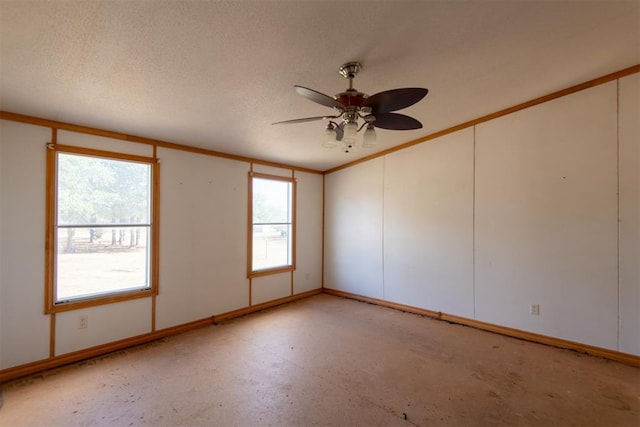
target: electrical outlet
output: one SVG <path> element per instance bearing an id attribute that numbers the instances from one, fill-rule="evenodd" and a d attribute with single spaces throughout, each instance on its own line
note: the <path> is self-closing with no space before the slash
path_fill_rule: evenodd
<path id="1" fill-rule="evenodd" d="M 83 329 L 88 328 L 88 315 L 81 315 L 78 320 L 78 329 Z"/>
<path id="2" fill-rule="evenodd" d="M 539 315 L 540 313 L 540 308 L 539 304 L 531 304 L 530 307 L 529 313 L 532 315 Z"/>

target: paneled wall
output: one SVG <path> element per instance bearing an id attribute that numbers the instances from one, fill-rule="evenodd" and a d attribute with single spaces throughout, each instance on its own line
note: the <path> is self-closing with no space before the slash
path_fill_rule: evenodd
<path id="1" fill-rule="evenodd" d="M 205 317 L 214 313 L 225 312 L 244 307 L 248 304 L 248 290 L 246 274 L 246 245 L 247 217 L 237 212 L 247 212 L 247 174 L 250 168 L 247 163 L 175 150 L 159 149 L 161 195 L 160 200 L 160 293 L 157 298 L 157 327 L 161 329 Z"/>
<path id="2" fill-rule="evenodd" d="M 49 317 L 43 315 L 44 305 L 45 175 L 46 148 L 44 144 L 51 140 L 51 129 L 17 123 L 0 121 L 0 313 L 0 363 L 5 367 L 32 362 L 49 357 Z"/>
<path id="3" fill-rule="evenodd" d="M 640 223 L 638 203 L 639 125 L 639 77 L 638 73 L 469 127 L 326 175 L 325 262 L 325 287 L 549 336 L 618 351 L 639 355 L 640 261 Z M 530 314 L 530 305 L 539 305 L 539 315 Z"/>
<path id="4" fill-rule="evenodd" d="M 640 353 L 640 170 L 640 75 L 637 74 L 620 79 L 619 84 L 619 216 L 619 317 L 620 351 L 636 354 Z"/>
<path id="5" fill-rule="evenodd" d="M 384 282 L 385 298 L 400 303 L 473 318 L 473 130 L 469 128 L 446 136 L 430 143 L 418 145 L 388 155 L 385 159 L 384 190 Z"/>
<path id="6" fill-rule="evenodd" d="M 325 273 L 324 282 L 326 287 L 384 299 L 383 272 L 383 174 L 384 159 L 379 158 L 374 160 L 325 176 L 325 257 L 324 261 Z"/>
<path id="7" fill-rule="evenodd" d="M 617 123 L 616 114 L 617 86 L 615 81 L 543 104 L 476 126 L 475 221 L 475 271 L 476 317 L 480 320 L 611 349 L 617 349 Z M 529 315 L 529 304 L 540 304 L 540 316 Z"/>
<path id="8" fill-rule="evenodd" d="M 47 359 L 53 342 L 53 357 L 149 333 L 155 324 L 156 330 L 177 326 L 235 310 L 320 288 L 322 284 L 322 218 L 323 178 L 321 174 L 255 165 L 263 172 L 295 176 L 298 183 L 297 253 L 298 269 L 291 273 L 248 280 L 246 272 L 248 174 L 251 162 L 229 159 L 160 147 L 156 150 L 160 169 L 159 213 L 160 217 L 159 289 L 154 310 L 152 297 L 58 313 L 52 323 L 52 316 L 44 314 L 45 169 L 46 143 L 51 141 L 51 128 L 0 120 L 0 370 Z M 153 154 L 153 146 L 68 131 L 59 131 L 57 143 L 148 156 Z M 80 315 L 88 315 L 88 329 L 77 329 Z"/>

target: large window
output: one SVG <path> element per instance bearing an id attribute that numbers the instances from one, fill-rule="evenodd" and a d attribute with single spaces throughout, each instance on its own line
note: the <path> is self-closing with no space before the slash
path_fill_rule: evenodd
<path id="1" fill-rule="evenodd" d="M 250 254 L 249 277 L 276 272 L 293 270 L 295 263 L 294 238 L 295 226 L 294 228 L 295 184 L 294 179 L 251 173 L 250 178 L 250 192 L 251 196 L 250 213 L 250 229 L 249 250 Z"/>
<path id="2" fill-rule="evenodd" d="M 50 197 L 48 293 L 48 311 L 58 311 L 155 294 L 155 260 L 153 248 L 155 244 L 153 205 L 154 160 L 149 158 L 116 154 L 70 147 L 56 148 L 51 152 L 50 165 L 54 171 Z"/>

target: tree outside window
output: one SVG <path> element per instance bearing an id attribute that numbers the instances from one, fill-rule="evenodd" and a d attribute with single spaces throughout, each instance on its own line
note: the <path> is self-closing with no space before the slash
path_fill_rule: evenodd
<path id="1" fill-rule="evenodd" d="M 82 302 L 106 299 L 153 290 L 152 255 L 153 236 L 152 211 L 153 207 L 152 188 L 154 164 L 152 159 L 121 155 L 113 158 L 101 151 L 99 155 L 83 148 L 80 153 L 55 150 L 55 187 L 53 229 L 53 270 L 51 276 L 51 308 Z"/>

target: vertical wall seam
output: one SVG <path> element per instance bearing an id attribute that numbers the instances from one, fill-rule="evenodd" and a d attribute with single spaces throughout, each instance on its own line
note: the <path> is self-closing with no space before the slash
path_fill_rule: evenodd
<path id="1" fill-rule="evenodd" d="M 156 298 L 160 291 L 159 288 L 159 255 L 154 257 L 154 269 L 157 273 L 153 280 L 156 288 L 156 294 L 151 296 L 151 331 L 154 332 L 156 331 L 157 314 L 157 303 Z M 152 167 L 157 167 L 158 158 L 157 151 L 158 146 L 154 143 L 152 150 L 153 157 L 157 164 Z M 157 254 L 159 254 L 159 244 L 160 246 L 159 239 L 153 243 Z M 158 210 L 157 214 L 159 214 L 160 206 L 158 200 L 154 200 L 154 207 Z M 159 196 L 159 187 L 157 190 L 156 196 Z M 158 184 L 154 181 L 154 187 Z M 159 237 L 159 229 L 156 236 Z"/>
<path id="2" fill-rule="evenodd" d="M 617 277 L 617 335 L 617 350 L 620 351 L 620 329 L 621 323 L 620 308 L 620 116 L 620 81 L 618 78 L 616 81 L 616 232 L 617 243 L 616 247 Z"/>
<path id="3" fill-rule="evenodd" d="M 385 212 L 385 175 L 386 156 L 382 156 L 382 178 L 381 182 L 382 188 L 382 204 L 381 209 L 382 219 L 381 248 L 381 252 L 382 288 L 382 299 L 386 299 L 385 272 Z"/>
<path id="4" fill-rule="evenodd" d="M 248 188 L 247 195 L 247 236 L 246 235 L 247 243 L 247 255 L 246 264 L 248 279 L 248 307 L 252 307 L 252 280 L 251 275 L 253 250 L 252 221 L 252 208 L 253 204 L 252 187 L 252 177 L 254 166 L 253 162 L 249 162 Z"/>
<path id="5" fill-rule="evenodd" d="M 50 239 L 53 237 L 49 230 L 52 224 L 50 216 L 53 212 L 50 207 L 51 205 L 49 187 L 52 183 L 54 178 L 50 175 L 53 173 L 49 159 L 51 154 L 47 153 L 47 166 L 45 188 L 47 192 L 46 205 L 46 222 L 45 226 L 47 230 L 45 238 L 47 241 L 46 245 L 45 266 L 45 300 L 45 313 L 52 304 L 54 292 L 53 274 L 53 270 L 51 262 L 53 256 Z M 56 341 L 56 313 L 50 313 L 49 347 L 49 357 L 52 358 L 55 356 Z M 51 142 L 54 147 L 57 143 L 57 128 L 51 128 Z"/>
<path id="6" fill-rule="evenodd" d="M 472 287 L 473 309 L 473 318 L 477 320 L 476 313 L 476 129 L 477 125 L 473 125 L 473 135 L 472 156 L 473 160 L 472 169 Z"/>
<path id="7" fill-rule="evenodd" d="M 325 184 L 326 176 L 324 173 L 322 176 L 322 207 L 321 230 L 321 288 L 324 289 L 325 285 L 325 225 L 326 207 L 326 203 Z"/>

